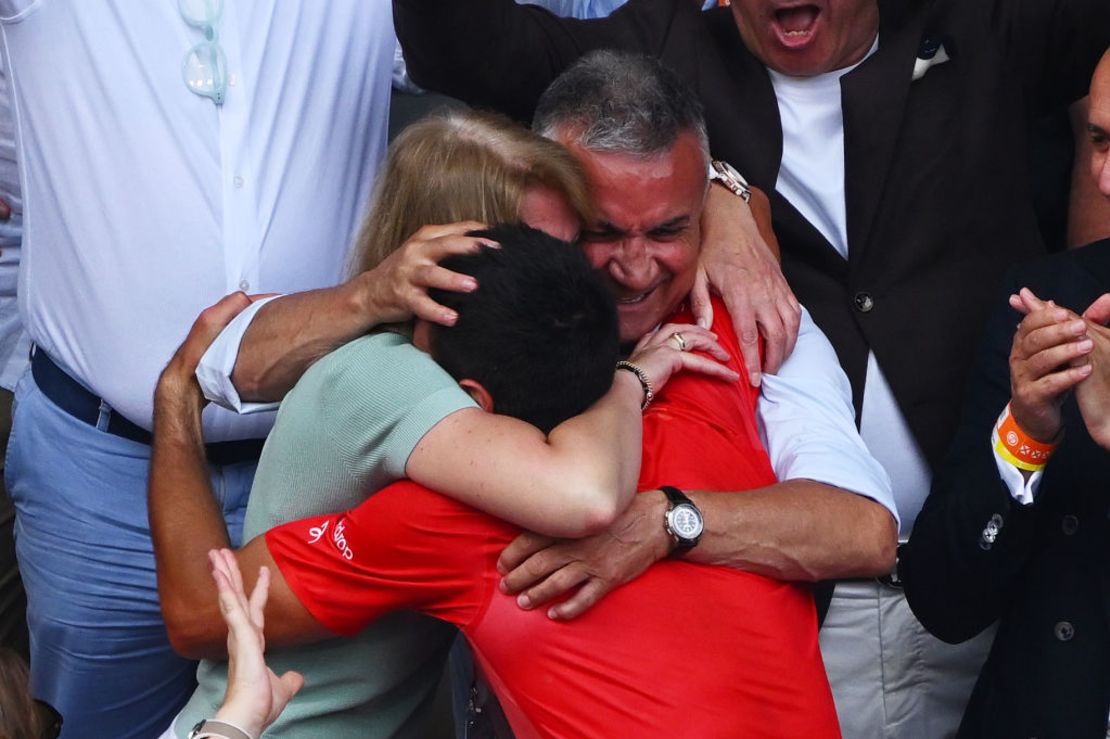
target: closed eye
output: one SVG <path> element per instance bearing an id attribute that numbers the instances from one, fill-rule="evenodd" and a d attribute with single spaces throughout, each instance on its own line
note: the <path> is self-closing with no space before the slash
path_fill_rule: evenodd
<path id="1" fill-rule="evenodd" d="M 1093 124 L 1088 124 L 1088 132 L 1092 143 L 1096 149 L 1101 150 L 1106 149 L 1110 144 L 1110 134 L 1105 130 L 1100 127 Z"/>
<path id="2" fill-rule="evenodd" d="M 580 234 L 580 240 L 587 243 L 605 243 L 618 241 L 626 236 L 626 232 L 607 222 L 601 222 L 592 227 L 583 229 Z"/>
<path id="3" fill-rule="evenodd" d="M 647 233 L 647 237 L 654 241 L 671 241 L 681 236 L 689 229 L 691 221 L 690 217 L 685 215 L 659 225 L 653 228 Z"/>

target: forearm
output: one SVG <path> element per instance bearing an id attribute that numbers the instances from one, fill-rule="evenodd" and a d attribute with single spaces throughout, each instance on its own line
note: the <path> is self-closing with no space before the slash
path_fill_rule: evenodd
<path id="1" fill-rule="evenodd" d="M 760 189 L 751 187 L 751 201 L 745 202 L 719 183 L 712 183 L 708 189 L 706 204 L 702 218 L 703 244 L 712 245 L 725 244 L 742 249 L 748 254 L 760 249 L 768 251 L 779 261 L 780 257 L 779 246 L 773 230 L 769 199 Z"/>
<path id="2" fill-rule="evenodd" d="M 642 388 L 630 372 L 617 371 L 610 391 L 590 409 L 556 427 L 548 436 L 520 420 L 474 409 L 463 410 L 448 416 L 427 432 L 409 457 L 404 471 L 410 479 L 518 526 L 552 536 L 577 538 L 607 527 L 626 506 L 634 492 L 640 464 Z"/>
<path id="3" fill-rule="evenodd" d="M 286 295 L 271 301 L 261 308 L 244 335 L 232 376 L 233 383 L 243 401 L 266 402 L 280 400 L 296 383 L 311 364 L 340 345 L 361 335 L 377 324 L 379 318 L 366 304 L 363 284 L 371 273 L 364 273 L 339 286 Z"/>
<path id="4" fill-rule="evenodd" d="M 204 453 L 199 407 L 184 398 L 176 397 L 160 384 L 156 405 L 149 489 L 149 512 L 161 605 L 171 643 L 182 654 L 192 654 L 198 641 L 224 641 L 226 633 L 218 608 L 215 585 L 210 575 L 207 553 L 210 549 L 230 546 L 221 510 L 213 497 Z"/>
<path id="5" fill-rule="evenodd" d="M 705 531 L 699 543 L 686 557 L 692 561 L 729 566 L 782 580 L 803 581 L 872 576 L 889 572 L 893 567 L 897 542 L 897 529 L 893 518 L 886 508 L 870 499 L 845 490 L 805 480 L 795 480 L 753 490 L 729 493 L 695 491 L 687 493 L 703 512 Z"/>
<path id="6" fill-rule="evenodd" d="M 552 465 L 549 472 L 550 483 L 564 488 L 570 484 L 590 499 L 584 501 L 583 510 L 596 510 L 596 514 L 584 522 L 582 534 L 595 532 L 609 525 L 631 500 L 639 477 L 642 449 L 642 414 L 640 407 L 643 396 L 643 389 L 636 377 L 628 371 L 617 371 L 610 391 L 588 410 L 553 429 L 547 440 L 552 452 L 564 462 Z"/>

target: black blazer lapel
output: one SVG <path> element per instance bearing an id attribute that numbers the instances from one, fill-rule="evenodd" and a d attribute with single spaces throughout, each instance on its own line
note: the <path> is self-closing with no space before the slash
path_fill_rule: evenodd
<path id="1" fill-rule="evenodd" d="M 850 262 L 856 265 L 867 248 L 872 226 L 879 210 L 896 145 L 917 56 L 925 34 L 926 11 L 912 16 L 908 0 L 880 0 L 879 47 L 875 53 L 841 80 L 845 156 L 846 212 Z"/>

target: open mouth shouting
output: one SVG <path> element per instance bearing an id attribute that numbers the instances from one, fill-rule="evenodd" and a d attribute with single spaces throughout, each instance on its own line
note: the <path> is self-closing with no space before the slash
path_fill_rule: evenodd
<path id="1" fill-rule="evenodd" d="M 771 24 L 779 42 L 785 47 L 793 49 L 800 48 L 811 42 L 815 35 L 822 13 L 821 8 L 811 4 L 779 8 L 773 11 Z"/>

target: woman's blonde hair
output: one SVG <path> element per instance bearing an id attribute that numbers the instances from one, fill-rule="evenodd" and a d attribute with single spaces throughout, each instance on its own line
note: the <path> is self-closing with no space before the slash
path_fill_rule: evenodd
<path id="1" fill-rule="evenodd" d="M 31 696 L 28 668 L 22 657 L 7 647 L 0 649 L 0 739 L 37 739 L 42 733 L 42 722 Z"/>
<path id="2" fill-rule="evenodd" d="M 374 268 L 422 226 L 474 220 L 490 224 L 518 221 L 521 201 L 528 186 L 545 186 L 563 195 L 574 212 L 585 222 L 592 213 L 584 175 L 575 158 L 561 146 L 497 114 L 474 111 L 453 111 L 433 115 L 409 126 L 392 143 L 371 202 L 371 210 L 362 225 L 353 252 L 353 267 L 356 272 Z"/>

